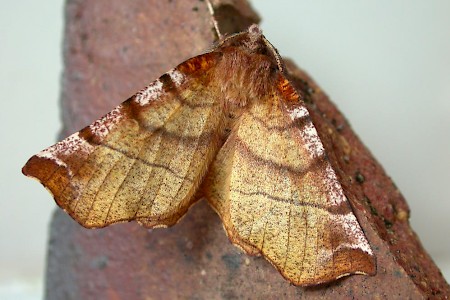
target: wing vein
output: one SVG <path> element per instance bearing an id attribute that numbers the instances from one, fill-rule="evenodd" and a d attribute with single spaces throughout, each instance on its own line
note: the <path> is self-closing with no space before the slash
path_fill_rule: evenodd
<path id="1" fill-rule="evenodd" d="M 308 234 L 308 224 L 307 217 L 306 208 L 302 208 L 304 209 L 303 211 L 302 218 L 306 219 L 305 220 L 305 234 L 303 250 L 303 257 L 302 257 L 300 270 L 297 282 L 301 282 L 301 276 L 303 272 L 304 266 L 304 262 L 306 255 L 306 251 L 307 247 L 306 243 Z"/>
<path id="2" fill-rule="evenodd" d="M 137 156 L 135 156 L 125 151 L 116 148 L 112 146 L 105 143 L 106 144 L 102 144 L 98 145 L 101 146 L 117 152 L 122 154 L 126 157 L 130 159 L 134 159 L 139 161 L 143 163 L 148 166 L 152 167 L 161 168 L 166 170 L 170 172 L 174 176 L 181 179 L 184 179 L 184 177 L 180 176 L 173 170 L 169 167 L 165 165 L 152 162 L 150 162 Z M 189 181 L 191 179 L 187 178 L 188 182 Z"/>
<path id="3" fill-rule="evenodd" d="M 135 219 L 142 206 L 144 199 L 145 192 L 146 188 L 144 188 L 143 192 L 139 199 L 136 211 L 133 217 L 133 219 Z M 172 112 L 165 122 L 163 127 L 167 125 L 173 119 L 176 114 L 182 107 L 182 105 L 178 105 Z M 180 178 L 173 170 L 166 166 L 161 165 L 152 163 L 155 166 L 150 165 L 150 166 L 155 167 L 160 167 L 165 169 L 171 172 L 175 177 Z M 146 181 L 146 187 L 150 178 L 151 174 L 149 174 L 149 176 Z M 151 209 L 153 205 L 154 199 L 152 199 L 152 201 L 151 205 L 149 209 Z M 159 189 L 161 185 L 161 183 L 160 182 Z M 155 158 L 156 160 L 156 155 Z M 145 164 L 145 159 L 144 162 Z"/>
<path id="4" fill-rule="evenodd" d="M 91 156 L 95 151 L 95 148 L 93 151 L 89 153 L 84 161 L 80 167 L 78 168 L 73 176 L 74 179 L 77 175 L 78 175 L 80 170 L 87 164 L 87 162 Z M 78 199 L 75 203 L 75 205 L 72 210 L 72 207 L 71 210 L 73 212 L 75 212 L 78 205 L 81 201 L 84 194 L 82 190 L 78 195 Z M 60 196 L 64 194 L 65 191 L 70 184 L 70 181 L 69 181 L 64 188 L 60 194 Z M 85 186 L 89 184 L 89 183 L 92 179 L 92 175 L 87 182 L 86 181 Z M 103 157 L 102 160 L 103 162 Z"/>
<path id="5" fill-rule="evenodd" d="M 53 171 L 46 179 L 41 181 L 43 185 L 44 184 L 46 187 L 46 183 L 51 179 L 52 179 L 52 178 L 61 167 L 62 169 L 62 167 L 58 165 Z"/>
<path id="6" fill-rule="evenodd" d="M 121 157 L 116 160 L 118 161 L 115 161 L 113 166 L 109 169 L 106 175 L 103 179 L 101 184 L 97 188 L 93 197 L 93 200 L 88 211 L 87 217 L 83 220 L 84 225 L 90 217 L 92 213 L 92 211 L 94 204 L 98 201 L 97 198 L 99 192 L 107 179 L 110 175 L 112 170 L 115 168 L 118 163 L 122 161 Z"/>
<path id="7" fill-rule="evenodd" d="M 288 224 L 288 226 L 287 231 L 288 229 L 287 236 L 287 242 L 286 249 L 285 260 L 283 269 L 286 269 L 286 266 L 289 255 L 290 237 L 291 223 L 292 205 L 293 204 L 292 189 L 291 190 L 291 200 L 289 204 Z"/>
<path id="8" fill-rule="evenodd" d="M 193 160 L 193 156 L 197 153 L 199 145 L 200 145 L 199 140 L 200 142 L 201 135 L 199 135 L 196 141 L 196 144 L 195 149 L 192 153 L 191 159 L 190 159 L 189 163 L 189 167 L 188 167 L 186 172 L 184 176 L 185 179 L 186 177 L 186 173 L 189 172 L 190 169 L 192 165 Z M 179 186 L 175 195 L 178 196 L 178 194 L 183 184 L 182 182 Z M 179 208 L 182 203 L 181 200 L 178 204 L 178 206 Z M 206 122 L 208 121 L 211 115 L 211 114 L 208 115 L 208 119 Z M 194 188 L 194 184 L 193 186 L 192 184 L 191 189 Z M 194 180 L 192 181 L 196 182 L 197 181 L 193 178 Z M 198 187 L 198 186 L 196 187 L 197 189 Z"/>
<path id="9" fill-rule="evenodd" d="M 249 146 L 240 138 L 236 136 L 236 145 L 240 148 L 239 150 L 244 152 L 254 160 L 256 164 L 265 165 L 263 166 L 268 166 L 277 170 L 286 170 L 295 174 L 302 176 L 308 172 L 312 172 L 319 168 L 323 167 L 324 162 L 326 158 L 322 156 L 316 158 L 309 163 L 305 168 L 300 169 L 293 167 L 285 165 L 266 159 L 251 151 Z"/>
<path id="10" fill-rule="evenodd" d="M 116 190 L 109 206 L 108 209 L 105 219 L 105 223 L 107 222 L 110 212 L 112 206 L 117 196 L 117 194 L 122 187 L 131 171 L 135 165 L 137 161 L 142 161 L 137 159 L 144 148 L 146 139 L 141 140 L 141 144 L 138 152 L 135 158 L 131 157 L 127 157 L 130 159 L 133 159 L 133 162 L 127 171 L 121 183 Z"/>
<path id="11" fill-rule="evenodd" d="M 264 251 L 264 247 L 265 239 L 266 235 L 267 225 L 269 221 L 270 216 L 268 215 L 272 213 L 272 209 L 273 201 L 270 201 L 269 209 L 267 213 L 264 228 L 262 242 L 261 247 L 261 251 Z M 268 148 L 267 144 L 264 150 L 264 154 L 265 158 L 267 158 L 268 150 L 269 146 Z M 265 132 L 263 141 L 268 141 L 270 144 L 270 142 L 267 135 L 269 135 Z M 265 172 L 264 170 L 263 174 L 268 174 L 268 170 L 269 166 L 267 163 L 265 166 Z M 270 194 L 269 192 L 266 196 L 266 200 L 268 198 L 268 194 L 269 196 Z"/>

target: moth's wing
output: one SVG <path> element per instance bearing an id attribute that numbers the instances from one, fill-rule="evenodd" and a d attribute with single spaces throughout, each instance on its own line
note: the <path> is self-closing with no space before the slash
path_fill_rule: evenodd
<path id="1" fill-rule="evenodd" d="M 207 86 L 210 79 L 210 69 L 217 62 L 213 52 L 190 59 L 169 72 L 89 126 L 32 157 L 23 168 L 23 174 L 37 179 L 52 193 L 58 205 L 66 211 L 84 227 L 103 227 L 115 222 L 136 220 L 148 227 L 168 226 L 175 223 L 195 200 L 193 196 L 219 146 L 219 133 L 223 106 L 214 87 Z"/>
<path id="2" fill-rule="evenodd" d="M 210 169 L 204 187 L 207 199 L 221 217 L 228 235 L 232 242 L 250 254 L 256 255 L 261 254 L 273 264 L 288 280 L 297 285 L 312 285 L 330 281 L 343 276 L 355 273 L 370 274 L 375 273 L 375 262 L 372 251 L 329 162 L 325 156 L 324 149 L 307 111 L 293 89 L 288 87 L 286 81 L 279 89 L 265 99 L 256 102 L 241 117 L 239 126 L 231 135 L 219 152 Z"/>

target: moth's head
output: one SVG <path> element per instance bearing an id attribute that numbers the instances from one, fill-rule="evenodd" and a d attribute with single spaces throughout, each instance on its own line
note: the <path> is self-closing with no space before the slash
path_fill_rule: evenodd
<path id="1" fill-rule="evenodd" d="M 241 52 L 260 60 L 266 60 L 270 61 L 272 65 L 280 71 L 284 73 L 284 65 L 280 56 L 276 49 L 265 37 L 261 29 L 257 24 L 253 24 L 246 31 L 229 36 L 222 40 L 215 49 L 221 51 L 227 49 L 237 49 Z"/>
<path id="2" fill-rule="evenodd" d="M 250 26 L 248 30 L 228 37 L 219 44 L 214 51 L 221 57 L 220 62 L 214 73 L 216 81 L 220 83 L 221 91 L 227 99 L 227 102 L 241 107 L 245 106 L 254 99 L 261 99 L 271 93 L 279 77 L 279 73 L 284 71 L 280 57 L 276 49 L 267 41 L 258 25 L 255 24 Z"/>

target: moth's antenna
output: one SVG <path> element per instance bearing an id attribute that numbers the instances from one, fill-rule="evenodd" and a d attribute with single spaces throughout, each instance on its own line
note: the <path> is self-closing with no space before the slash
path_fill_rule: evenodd
<path id="1" fill-rule="evenodd" d="M 217 20 L 215 17 L 215 13 L 214 8 L 212 4 L 211 0 L 206 0 L 207 5 L 212 18 L 212 21 L 217 35 L 220 41 L 221 40 L 223 39 L 223 36 L 220 31 L 219 28 Z"/>
<path id="2" fill-rule="evenodd" d="M 262 35 L 263 40 L 266 45 L 272 52 L 276 60 L 279 70 L 285 73 L 286 71 L 283 61 L 277 49 L 263 36 Z"/>

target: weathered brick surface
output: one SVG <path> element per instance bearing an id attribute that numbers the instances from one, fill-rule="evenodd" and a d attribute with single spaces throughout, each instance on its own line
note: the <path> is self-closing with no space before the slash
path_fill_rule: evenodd
<path id="1" fill-rule="evenodd" d="M 292 286 L 264 259 L 244 255 L 228 241 L 218 217 L 203 201 L 192 207 L 185 218 L 172 228 L 148 230 L 135 223 L 120 224 L 97 230 L 84 229 L 59 210 L 55 213 L 51 226 L 51 237 L 49 242 L 46 299 L 300 299 L 307 298 L 340 299 L 344 298 L 409 299 L 444 298 L 450 294 L 449 287 L 411 229 L 408 222 L 409 209 L 403 197 L 383 170 L 355 135 L 344 118 L 315 83 L 302 71 L 291 67 L 294 82 L 304 95 L 315 123 L 361 224 L 377 256 L 378 272 L 376 276 L 351 276 L 329 285 L 306 289 Z M 62 103 L 64 124 L 63 135 L 76 131 L 108 111 L 166 71 L 189 57 L 199 54 L 211 47 L 215 37 L 205 2 L 197 0 L 184 1 L 136 0 L 132 1 L 110 0 L 69 0 L 66 6 L 66 26 L 64 46 L 65 69 L 63 79 Z M 237 30 L 257 19 L 242 0 L 214 2 L 227 4 L 217 14 L 226 30 Z"/>

